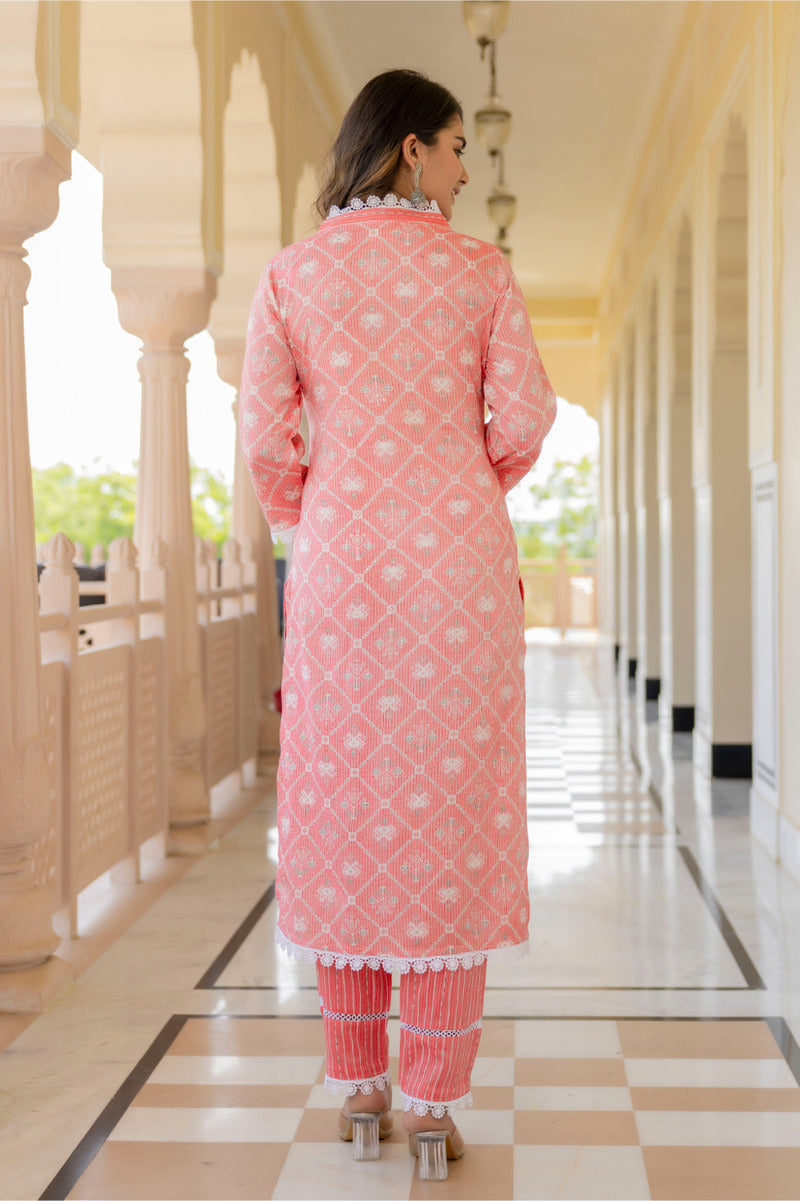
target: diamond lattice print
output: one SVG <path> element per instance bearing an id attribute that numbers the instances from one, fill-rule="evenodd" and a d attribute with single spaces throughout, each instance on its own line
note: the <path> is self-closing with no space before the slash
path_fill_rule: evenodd
<path id="1" fill-rule="evenodd" d="M 515 540 L 503 496 L 532 466 L 555 416 L 555 398 L 534 343 L 524 299 L 502 253 L 490 244 L 454 232 L 439 212 L 370 205 L 331 214 L 314 235 L 279 252 L 264 269 L 252 307 L 240 398 L 240 440 L 260 504 L 272 531 L 295 532 L 286 593 L 281 754 L 278 772 L 278 940 L 293 954 L 330 963 L 419 970 L 467 965 L 524 948 L 528 924 L 522 599 Z M 302 402 L 310 428 L 309 466 L 299 429 Z"/>

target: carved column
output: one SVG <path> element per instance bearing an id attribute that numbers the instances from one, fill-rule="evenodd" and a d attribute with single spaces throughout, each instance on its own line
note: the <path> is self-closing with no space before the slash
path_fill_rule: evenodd
<path id="1" fill-rule="evenodd" d="M 134 541 L 140 554 L 142 570 L 149 568 L 156 537 L 167 547 L 166 602 L 167 673 L 169 718 L 167 795 L 170 827 L 169 849 L 176 853 L 199 853 L 207 844 L 210 803 L 203 769 L 202 750 L 206 718 L 201 676 L 186 410 L 186 383 L 189 367 L 184 340 L 205 328 L 215 290 L 215 278 L 204 269 L 128 268 L 112 271 L 112 288 L 116 296 L 122 326 L 144 342 L 138 369 L 142 383 L 141 439 Z"/>
<path id="2" fill-rule="evenodd" d="M 238 394 L 243 368 L 245 342 L 243 338 L 216 339 L 218 373 L 222 380 L 236 388 L 237 396 L 232 405 L 236 426 L 236 442 L 232 514 L 232 536 L 242 546 L 250 542 L 256 567 L 258 634 L 258 677 L 259 699 L 258 772 L 262 775 L 267 765 L 276 763 L 278 759 L 280 716 L 275 706 L 274 697 L 281 684 L 282 656 L 278 615 L 275 566 L 272 541 L 242 455 L 238 432 Z"/>
<path id="3" fill-rule="evenodd" d="M 44 150 L 44 131 L 12 131 L 0 130 L 0 480 L 0 783 L 0 1011 L 40 1011 L 73 975 L 67 964 L 51 957 L 59 942 L 51 924 L 52 899 L 45 889 L 35 886 L 31 869 L 31 848 L 46 831 L 46 771 L 40 684 L 40 649 L 33 502 L 28 434 L 23 311 L 30 274 L 22 241 L 51 224 L 58 211 L 58 184 L 69 176 L 69 152 L 62 145 L 57 159 Z M 38 134 L 42 149 L 21 149 Z"/>

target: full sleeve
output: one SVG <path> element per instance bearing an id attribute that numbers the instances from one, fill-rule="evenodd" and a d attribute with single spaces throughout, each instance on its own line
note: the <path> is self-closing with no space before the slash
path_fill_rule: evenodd
<path id="1" fill-rule="evenodd" d="M 532 333 L 530 321 L 523 295 L 516 280 L 509 270 L 507 282 L 495 305 L 484 368 L 483 393 L 490 415 L 484 430 L 487 453 L 504 495 L 524 477 L 539 457 L 543 442 L 554 421 L 556 413 L 556 397 L 545 372 Z"/>
<path id="2" fill-rule="evenodd" d="M 239 401 L 239 428 L 242 451 L 260 505 L 275 541 L 279 537 L 288 542 L 299 522 L 303 487 L 307 469 L 301 461 L 306 448 L 300 433 L 301 399 L 300 384 L 275 293 L 272 271 L 269 263 L 263 273 L 251 307 Z"/>

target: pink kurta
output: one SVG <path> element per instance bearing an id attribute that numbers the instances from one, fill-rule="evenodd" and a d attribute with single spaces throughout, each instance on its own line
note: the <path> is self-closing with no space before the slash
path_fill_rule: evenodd
<path id="1" fill-rule="evenodd" d="M 240 400 L 241 443 L 263 512 L 274 532 L 297 527 L 286 593 L 281 752 L 278 774 L 278 941 L 292 953 L 330 963 L 419 970 L 481 963 L 493 952 L 525 947 L 528 923 L 523 604 L 515 540 L 503 495 L 532 467 L 555 415 L 555 399 L 534 343 L 524 299 L 503 254 L 494 246 L 454 231 L 439 211 L 369 204 L 330 215 L 314 235 L 279 252 L 264 269 L 252 307 Z M 310 419 L 310 464 L 302 465 L 301 398 Z"/>

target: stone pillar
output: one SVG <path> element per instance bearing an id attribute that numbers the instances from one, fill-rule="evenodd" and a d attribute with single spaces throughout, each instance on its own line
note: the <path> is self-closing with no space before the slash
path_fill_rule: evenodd
<path id="1" fill-rule="evenodd" d="M 281 684 L 282 660 L 273 546 L 268 527 L 260 508 L 240 447 L 238 431 L 238 391 L 241 380 L 245 347 L 245 338 L 220 338 L 215 341 L 220 379 L 238 389 L 232 406 L 236 425 L 236 443 L 231 534 L 243 547 L 249 539 L 256 567 L 258 637 L 258 773 L 263 774 L 266 767 L 278 761 L 280 716 L 275 705 L 274 697 Z"/>
<path id="2" fill-rule="evenodd" d="M 52 899 L 46 890 L 35 886 L 31 870 L 31 848 L 44 832 L 46 817 L 46 771 L 40 684 L 40 645 L 33 502 L 28 434 L 23 313 L 30 276 L 22 241 L 51 224 L 58 211 L 58 184 L 69 176 L 69 151 L 59 142 L 51 154 L 46 147 L 52 137 L 39 128 L 0 131 L 0 412 L 0 580 L 0 776 L 0 1011 L 40 1011 L 72 977 L 68 964 L 51 957 L 59 942 L 51 921 Z"/>
<path id="3" fill-rule="evenodd" d="M 658 700 L 661 672 L 660 568 L 657 417 L 658 319 L 657 294 L 654 286 L 637 317 L 635 350 L 635 468 L 637 595 L 637 669 L 636 686 L 637 706 L 644 721 L 646 700 Z"/>
<path id="4" fill-rule="evenodd" d="M 152 566 L 150 555 L 158 537 L 167 548 L 166 597 L 167 678 L 169 715 L 167 800 L 170 828 L 169 849 L 174 853 L 197 854 L 207 846 L 210 803 L 203 768 L 202 750 L 205 731 L 205 707 L 201 676 L 186 410 L 186 383 L 189 367 L 183 342 L 205 327 L 216 288 L 214 276 L 200 268 L 126 268 L 112 270 L 112 288 L 116 296 L 122 326 L 144 342 L 139 367 L 142 384 L 141 438 L 134 541 L 140 553 L 143 571 Z"/>

